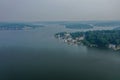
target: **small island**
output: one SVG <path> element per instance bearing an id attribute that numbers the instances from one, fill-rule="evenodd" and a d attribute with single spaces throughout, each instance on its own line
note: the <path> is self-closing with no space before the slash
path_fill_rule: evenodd
<path id="1" fill-rule="evenodd" d="M 65 42 L 70 44 L 74 44 L 81 45 L 81 44 L 91 47 L 105 48 L 109 48 L 115 50 L 120 50 L 120 30 L 100 30 L 102 31 L 98 30 L 97 31 L 93 31 L 81 32 L 67 33 L 69 32 L 63 32 L 55 34 L 55 37 L 59 39 L 61 39 Z"/>

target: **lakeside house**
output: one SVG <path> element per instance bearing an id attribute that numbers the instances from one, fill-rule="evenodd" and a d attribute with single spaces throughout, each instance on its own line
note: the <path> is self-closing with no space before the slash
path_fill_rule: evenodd
<path id="1" fill-rule="evenodd" d="M 120 50 L 120 45 L 117 45 L 116 48 L 116 50 Z"/>
<path id="2" fill-rule="evenodd" d="M 80 44 L 83 39 L 84 41 L 84 36 L 81 36 L 74 39 L 72 37 L 70 34 L 71 33 L 65 33 L 64 36 L 62 36 L 58 35 L 57 38 L 59 38 L 63 39 L 65 43 L 78 44 Z"/>
<path id="3" fill-rule="evenodd" d="M 114 44 L 109 44 L 108 48 L 116 49 L 114 48 L 116 48 L 116 45 Z"/>
<path id="4" fill-rule="evenodd" d="M 108 48 L 110 48 L 114 50 L 120 50 L 120 45 L 110 44 L 109 44 Z"/>
<path id="5" fill-rule="evenodd" d="M 82 36 L 75 39 L 78 40 L 80 40 L 78 41 L 84 40 L 84 36 Z"/>

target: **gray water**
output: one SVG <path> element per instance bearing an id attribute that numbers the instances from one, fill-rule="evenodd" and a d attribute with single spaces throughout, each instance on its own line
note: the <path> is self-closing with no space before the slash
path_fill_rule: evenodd
<path id="1" fill-rule="evenodd" d="M 74 31 L 66 28 L 55 25 L 50 25 L 48 26 L 39 28 L 34 30 L 26 31 L 16 31 L 0 31 L 0 80 L 120 80 L 120 56 L 119 51 L 114 51 L 106 49 L 89 48 L 85 46 L 68 45 L 65 43 L 54 38 L 54 34 L 58 32 L 69 31 Z"/>

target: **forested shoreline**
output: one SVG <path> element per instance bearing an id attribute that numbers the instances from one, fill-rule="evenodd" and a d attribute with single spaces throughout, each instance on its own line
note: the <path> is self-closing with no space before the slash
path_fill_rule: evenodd
<path id="1" fill-rule="evenodd" d="M 56 37 L 59 38 L 66 40 L 66 42 L 72 42 L 72 44 L 74 40 L 74 43 L 82 43 L 87 46 L 94 47 L 110 48 L 116 49 L 116 50 L 120 49 L 120 30 L 96 30 L 98 31 L 94 31 L 80 32 L 75 32 L 71 33 L 63 32 L 55 34 Z"/>

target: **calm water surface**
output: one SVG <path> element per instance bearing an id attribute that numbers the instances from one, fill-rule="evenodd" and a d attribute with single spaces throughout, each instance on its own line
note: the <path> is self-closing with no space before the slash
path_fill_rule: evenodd
<path id="1" fill-rule="evenodd" d="M 54 34 L 58 32 L 65 31 L 74 31 L 72 30 L 57 26 L 53 25 L 48 26 L 37 29 L 28 31 L 0 31 L 0 80 L 120 80 L 120 55 L 119 51 L 116 52 L 111 50 L 101 49 L 92 48 L 88 48 L 84 46 L 68 45 L 54 38 Z"/>

